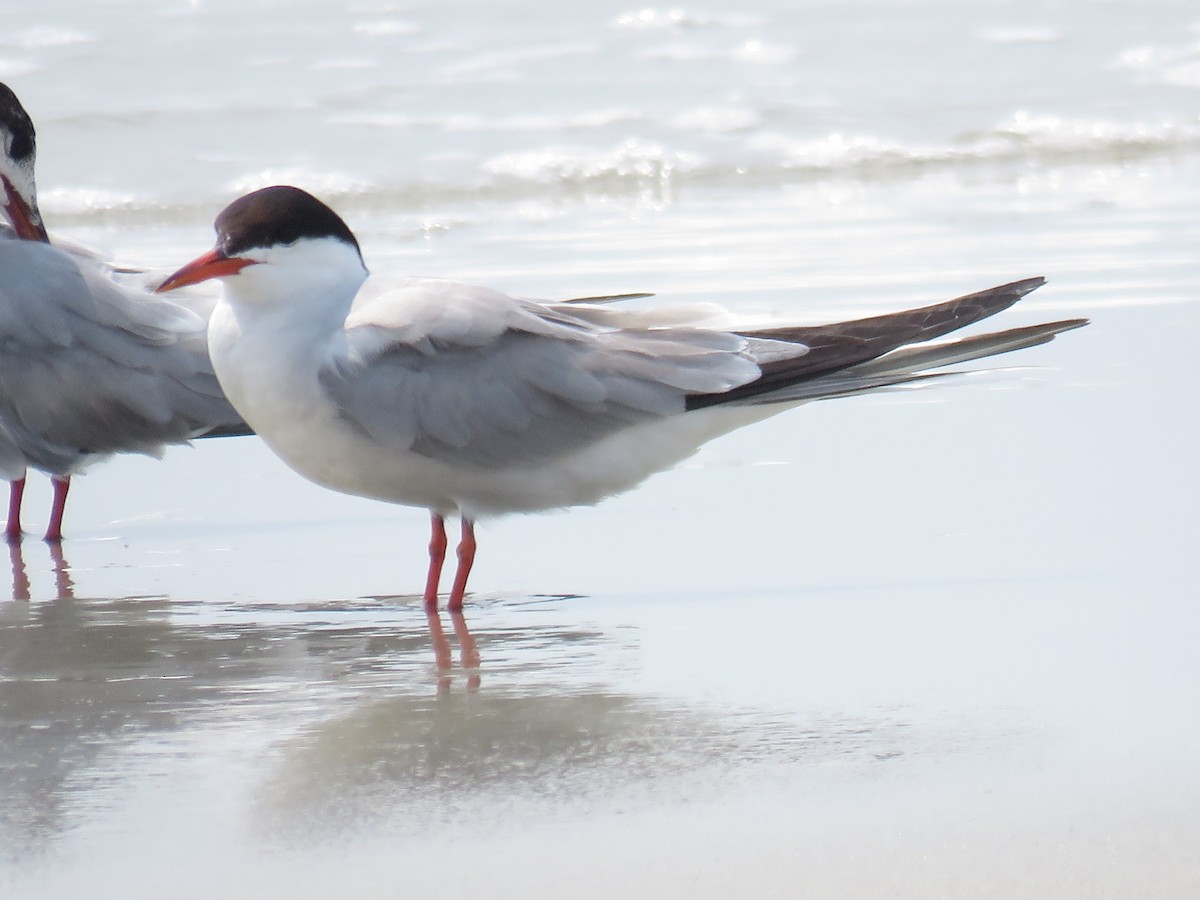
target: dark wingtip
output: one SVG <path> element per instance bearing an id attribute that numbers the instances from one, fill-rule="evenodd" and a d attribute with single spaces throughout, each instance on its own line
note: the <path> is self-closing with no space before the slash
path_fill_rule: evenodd
<path id="1" fill-rule="evenodd" d="M 1060 333 L 1080 328 L 1089 325 L 1092 321 L 1088 318 L 1076 318 L 1074 319 L 1062 320 L 1058 322 L 1050 323 L 1048 327 L 1052 326 L 1056 328 L 1056 333 Z"/>
<path id="2" fill-rule="evenodd" d="M 1006 287 L 1016 293 L 1020 296 L 1024 296 L 1042 286 L 1046 283 L 1047 279 L 1042 276 L 1035 276 L 1013 282 L 999 289 L 1002 290 Z"/>
<path id="3" fill-rule="evenodd" d="M 1042 276 L 1034 276 L 985 289 L 925 308 L 930 311 L 943 309 L 955 305 L 965 310 L 978 303 L 978 318 L 984 318 L 1007 308 L 1046 283 L 1046 278 Z"/>
<path id="4" fill-rule="evenodd" d="M 797 343 L 807 346 L 808 353 L 786 360 L 762 365 L 763 375 L 758 380 L 723 393 L 688 396 L 687 403 L 689 409 L 746 399 L 867 362 L 905 345 L 933 340 L 1006 310 L 1047 280 L 1041 276 L 1034 276 L 983 290 L 930 306 L 822 326 L 783 327 L 740 332 L 746 337 Z"/>

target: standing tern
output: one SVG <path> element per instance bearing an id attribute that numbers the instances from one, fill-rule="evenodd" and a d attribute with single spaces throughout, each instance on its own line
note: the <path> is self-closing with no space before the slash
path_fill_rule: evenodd
<path id="1" fill-rule="evenodd" d="M 238 198 L 217 216 L 215 248 L 179 269 L 157 289 L 162 292 L 219 277 L 225 288 L 209 323 L 209 347 L 220 384 L 246 421 L 289 466 L 316 483 L 342 492 L 430 509 L 432 530 L 424 601 L 434 610 L 447 543 L 444 518 L 457 513 L 463 530 L 448 608 L 460 610 L 476 548 L 474 522 L 481 516 L 586 505 L 623 491 L 690 455 L 709 439 L 809 400 L 850 395 L 934 377 L 926 370 L 1039 344 L 1087 320 L 1066 320 L 918 346 L 1007 308 L 1044 281 L 1034 277 L 925 308 L 830 325 L 718 330 L 606 303 L 538 302 L 514 298 L 488 288 L 433 279 L 369 280 L 358 242 L 343 220 L 322 202 L 296 187 L 274 186 Z"/>
<path id="2" fill-rule="evenodd" d="M 0 230 L 0 476 L 11 483 L 5 538 L 13 544 L 22 538 L 20 515 L 27 467 L 50 474 L 55 495 L 44 539 L 61 541 L 63 517 L 71 476 L 91 462 L 122 451 L 161 455 L 165 445 L 208 434 L 247 434 L 249 430 L 220 390 L 206 351 L 207 311 L 157 299 L 137 277 L 119 281 L 115 270 L 90 254 L 51 245 L 38 208 L 35 179 L 36 140 L 33 123 L 12 90 L 0 83 L 0 136 L 4 151 L 0 164 L 0 199 L 12 231 Z"/>

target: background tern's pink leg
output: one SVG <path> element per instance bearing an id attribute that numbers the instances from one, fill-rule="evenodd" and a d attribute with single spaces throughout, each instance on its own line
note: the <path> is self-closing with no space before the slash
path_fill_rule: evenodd
<path id="1" fill-rule="evenodd" d="M 20 542 L 23 534 L 20 521 L 20 516 L 23 494 L 25 486 L 25 477 L 10 482 L 10 499 L 7 523 L 5 534 L 7 542 L 11 544 Z"/>
<path id="2" fill-rule="evenodd" d="M 458 566 L 454 583 L 448 602 L 447 608 L 452 611 L 461 611 L 467 582 L 474 560 L 476 549 L 476 543 L 474 533 L 474 525 L 472 521 L 464 517 L 462 521 L 462 536 L 457 550 L 458 560 Z"/>
<path id="3" fill-rule="evenodd" d="M 437 514 L 431 513 L 431 537 L 429 545 L 430 562 L 424 594 L 424 598 L 427 609 L 436 609 L 437 605 L 439 581 L 447 547 L 447 539 L 443 517 Z"/>
<path id="4" fill-rule="evenodd" d="M 48 525 L 44 540 L 54 542 L 62 541 L 62 527 L 67 497 L 70 485 L 70 477 L 63 478 L 51 477 L 54 494 L 50 521 Z"/>

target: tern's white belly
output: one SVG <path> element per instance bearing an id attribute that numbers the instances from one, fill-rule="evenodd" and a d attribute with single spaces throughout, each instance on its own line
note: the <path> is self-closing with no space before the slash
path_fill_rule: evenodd
<path id="1" fill-rule="evenodd" d="M 449 513 L 459 511 L 474 516 L 533 511 L 590 504 L 630 488 L 650 475 L 692 454 L 702 443 L 723 432 L 776 412 L 780 407 L 712 408 L 635 425 L 551 461 L 492 469 L 451 463 L 378 442 L 344 419 L 320 384 L 313 354 L 293 342 L 262 338 L 272 332 L 259 329 L 229 340 L 231 324 L 217 315 L 209 337 L 215 370 L 229 399 L 260 436 L 290 467 L 314 482 L 342 492 Z"/>

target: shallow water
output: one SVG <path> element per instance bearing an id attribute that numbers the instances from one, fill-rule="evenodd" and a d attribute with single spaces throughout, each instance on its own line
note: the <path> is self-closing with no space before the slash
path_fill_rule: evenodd
<path id="1" fill-rule="evenodd" d="M 76 483 L 61 554 L 32 539 L 11 555 L 12 601 L 0 601 L 0 886 L 7 897 L 324 896 L 334 891 L 447 896 L 1192 896 L 1200 886 L 1196 574 L 1197 435 L 1191 337 L 1200 325 L 1200 16 L 1184 2 L 758 4 L 740 8 L 432 4 L 128 3 L 118 16 L 82 3 L 15 3 L 0 44 L 0 70 L 39 124 L 43 210 L 53 229 L 139 262 L 176 266 L 209 247 L 213 214 L 242 190 L 286 179 L 316 191 L 347 216 L 374 271 L 452 275 L 539 297 L 651 289 L 662 302 L 713 300 L 751 316 L 821 321 L 924 303 L 1036 273 L 1050 282 L 1002 318 L 1011 324 L 1090 315 L 1090 327 L 1002 361 L 1010 368 L 922 389 L 810 406 L 717 441 L 684 465 L 594 509 L 485 523 L 467 616 L 427 618 L 416 596 L 424 574 L 425 513 L 332 494 L 299 480 L 253 440 L 221 440 L 100 466 Z M 28 522 L 45 514 L 49 488 L 30 483 Z"/>

